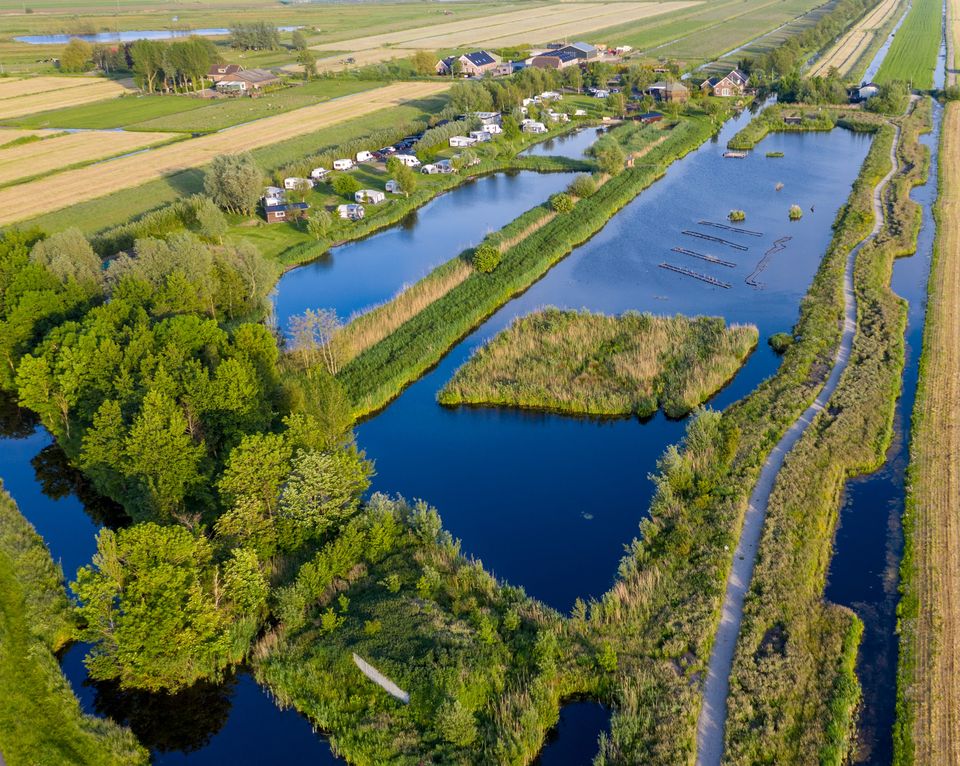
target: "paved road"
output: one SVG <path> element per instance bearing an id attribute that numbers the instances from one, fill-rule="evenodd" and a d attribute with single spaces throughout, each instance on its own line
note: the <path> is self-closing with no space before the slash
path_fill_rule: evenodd
<path id="1" fill-rule="evenodd" d="M 900 138 L 900 128 L 896 125 L 896 133 L 891 150 L 892 169 L 875 187 L 873 200 L 875 223 L 871 234 L 849 252 L 845 265 L 844 284 L 844 323 L 841 341 L 828 379 L 814 402 L 790 427 L 767 458 L 751 496 L 727 584 L 720 622 L 711 654 L 697 734 L 697 766 L 719 766 L 723 753 L 729 678 L 743 614 L 744 599 L 750 585 L 770 496 L 784 459 L 831 397 L 847 365 L 856 328 L 856 299 L 853 288 L 853 272 L 856 256 L 865 243 L 877 235 L 884 224 L 882 190 L 897 171 L 896 149 Z"/>

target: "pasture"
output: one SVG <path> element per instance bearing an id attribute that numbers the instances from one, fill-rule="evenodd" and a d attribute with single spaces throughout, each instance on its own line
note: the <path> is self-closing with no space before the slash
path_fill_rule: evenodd
<path id="1" fill-rule="evenodd" d="M 55 108 L 84 104 L 103 100 L 118 96 L 131 90 L 133 86 L 131 81 L 120 82 L 97 77 L 81 78 L 34 78 L 45 80 L 56 80 L 64 82 L 64 87 L 6 97 L 0 96 L 0 121 Z M 16 80 L 12 84 L 21 88 L 30 86 L 20 85 L 31 80 Z"/>
<path id="2" fill-rule="evenodd" d="M 98 132 L 87 131 L 78 133 L 70 133 L 7 148 L 0 147 L 0 186 L 5 186 L 20 180 L 50 174 L 71 167 L 125 154 L 171 139 L 170 134 L 158 133 Z"/>
<path id="3" fill-rule="evenodd" d="M 207 164 L 219 153 L 248 151 L 296 138 L 340 122 L 358 118 L 381 109 L 437 94 L 448 87 L 447 83 L 417 82 L 394 84 L 368 92 L 351 95 L 330 103 L 322 103 L 233 128 L 228 134 L 214 134 L 163 147 L 140 154 L 65 172 L 54 177 L 41 179 L 0 191 L 0 226 L 19 220 L 27 214 L 39 215 L 100 197 L 107 193 L 120 191 Z M 13 204 L 27 195 L 33 202 L 29 209 Z"/>
<path id="4" fill-rule="evenodd" d="M 832 68 L 836 68 L 841 75 L 846 75 L 860 59 L 889 20 L 900 12 L 901 0 L 884 0 L 836 42 L 823 56 L 818 59 L 808 72 L 808 76 L 825 76 Z"/>
<path id="5" fill-rule="evenodd" d="M 201 99 L 187 95 L 149 95 L 121 98 L 110 101 L 50 111 L 8 121 L 19 127 L 41 128 L 45 127 L 99 129 L 124 127 L 128 130 L 196 133 L 211 132 L 254 120 L 276 115 L 377 87 L 384 83 L 373 81 L 341 80 L 320 80 L 309 83 L 295 85 L 255 98 Z"/>
<path id="6" fill-rule="evenodd" d="M 914 0 L 911 10 L 898 31 L 882 64 L 875 79 L 879 84 L 898 80 L 910 83 L 914 89 L 928 89 L 933 87 L 933 71 L 936 64 L 942 33 L 942 0 Z"/>

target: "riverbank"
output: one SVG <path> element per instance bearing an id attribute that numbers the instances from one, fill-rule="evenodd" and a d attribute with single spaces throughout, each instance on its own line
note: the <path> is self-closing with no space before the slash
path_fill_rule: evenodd
<path id="1" fill-rule="evenodd" d="M 41 763 L 64 763 L 104 766 L 130 766 L 148 763 L 147 754 L 129 731 L 108 720 L 85 715 L 59 667 L 54 653 L 62 649 L 73 637 L 74 627 L 70 603 L 63 586 L 62 574 L 51 558 L 42 540 L 4 489 L 0 486 L 0 697 L 0 760 L 11 766 L 28 766 Z"/>
<path id="2" fill-rule="evenodd" d="M 849 751 L 854 708 L 860 694 L 852 663 L 862 626 L 850 611 L 822 601 L 843 487 L 848 476 L 872 472 L 882 465 L 893 434 L 893 417 L 902 377 L 907 304 L 889 288 L 894 258 L 914 252 L 921 210 L 909 197 L 910 189 L 926 179 L 926 150 L 918 142 L 919 133 L 930 128 L 930 103 L 925 101 L 908 117 L 901 119 L 901 138 L 896 148 L 899 169 L 884 195 L 886 221 L 876 237 L 867 241 L 857 252 L 852 285 L 859 309 L 849 362 L 831 399 L 789 454 L 770 497 L 758 559 L 747 600 L 731 676 L 725 756 L 732 764 L 768 758 L 781 761 L 840 763 Z M 882 128 L 875 147 L 891 147 L 892 128 Z M 874 154 L 874 164 L 889 168 L 891 163 Z"/>
<path id="3" fill-rule="evenodd" d="M 896 764 L 946 764 L 960 759 L 956 735 L 960 722 L 960 681 L 954 671 L 960 661 L 960 530 L 956 511 L 960 496 L 955 467 L 960 444 L 960 341 L 957 337 L 957 298 L 960 288 L 960 103 L 947 104 L 942 128 L 939 171 L 940 189 L 935 211 L 937 235 L 928 287 L 928 304 L 910 444 L 906 507 L 904 514 L 904 553 L 901 565 L 899 617 L 900 647 L 897 690 L 897 720 L 894 739 Z"/>

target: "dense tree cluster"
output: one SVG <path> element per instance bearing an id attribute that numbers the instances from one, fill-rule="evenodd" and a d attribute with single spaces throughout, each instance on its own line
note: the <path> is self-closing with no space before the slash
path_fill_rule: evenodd
<path id="1" fill-rule="evenodd" d="M 214 43 L 208 39 L 196 36 L 168 43 L 155 40 L 137 40 L 129 48 L 133 71 L 138 82 L 148 93 L 194 91 L 204 88 L 204 79 L 211 66 L 219 61 L 220 57 Z"/>
<path id="2" fill-rule="evenodd" d="M 231 45 L 242 50 L 272 50 L 278 48 L 280 44 L 280 34 L 276 26 L 267 22 L 259 21 L 247 23 L 236 23 L 230 26 Z"/>

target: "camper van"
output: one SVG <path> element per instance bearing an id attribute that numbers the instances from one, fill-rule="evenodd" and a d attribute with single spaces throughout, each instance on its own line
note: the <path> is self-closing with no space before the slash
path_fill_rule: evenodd
<path id="1" fill-rule="evenodd" d="M 354 164 L 353 160 L 349 159 L 338 159 L 333 162 L 333 166 L 334 170 L 344 171 L 353 168 Z"/>

